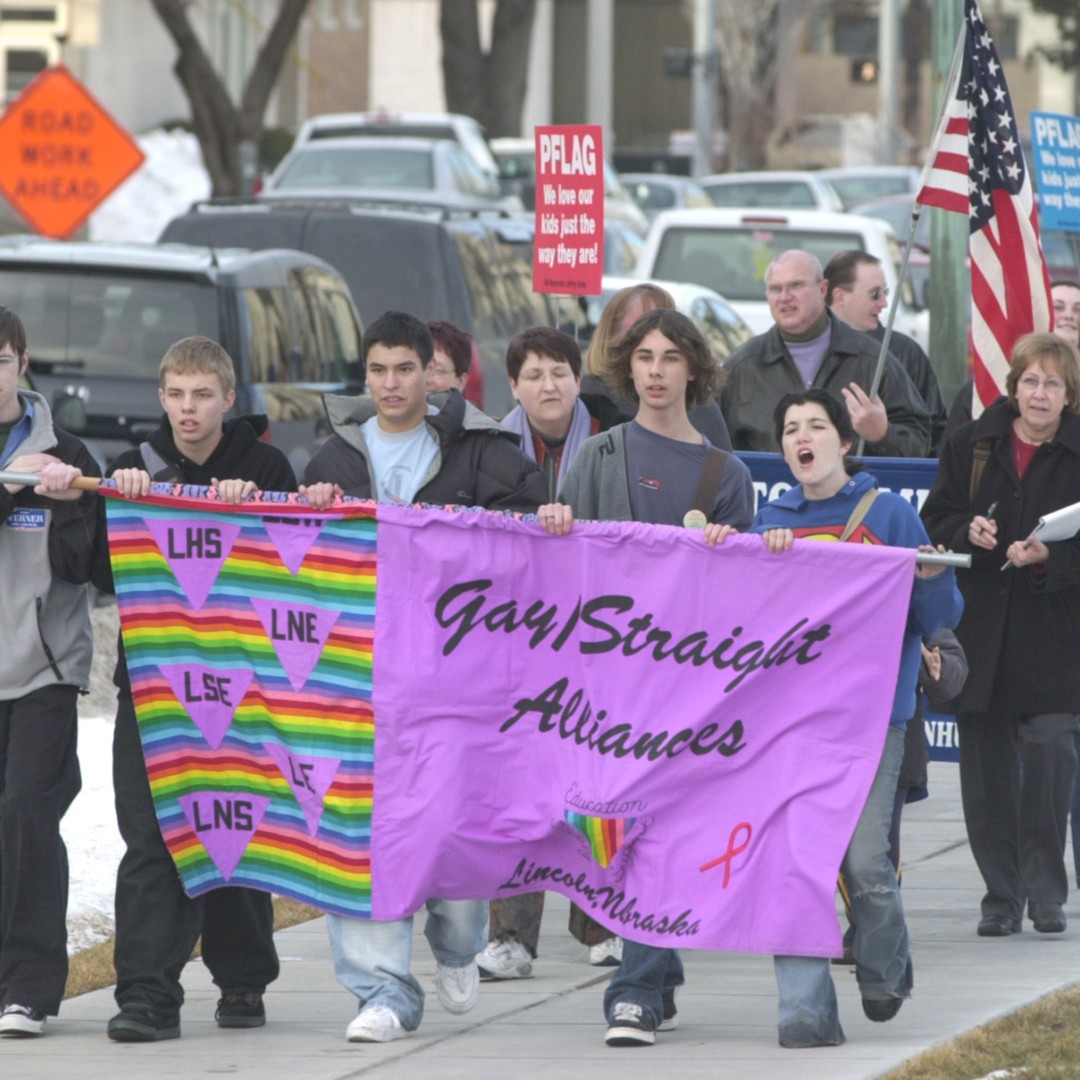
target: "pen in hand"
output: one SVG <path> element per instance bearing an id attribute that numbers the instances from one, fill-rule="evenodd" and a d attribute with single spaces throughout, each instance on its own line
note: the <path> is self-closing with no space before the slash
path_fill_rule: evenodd
<path id="1" fill-rule="evenodd" d="M 986 512 L 985 517 L 988 521 L 992 521 L 993 519 L 999 504 L 996 499 L 990 506 Z"/>

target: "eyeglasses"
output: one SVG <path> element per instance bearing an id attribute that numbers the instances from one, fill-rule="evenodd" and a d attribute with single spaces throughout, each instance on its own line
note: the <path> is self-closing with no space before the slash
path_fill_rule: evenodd
<path id="1" fill-rule="evenodd" d="M 798 280 L 793 282 L 784 283 L 768 284 L 765 291 L 768 296 L 777 297 L 786 292 L 795 293 L 812 287 L 815 283 L 807 281 Z"/>
<path id="2" fill-rule="evenodd" d="M 1054 394 L 1064 392 L 1066 388 L 1064 381 L 1052 377 L 1041 380 L 1032 375 L 1026 375 L 1018 380 L 1018 385 L 1028 392 L 1036 392 L 1040 386 L 1049 394 Z"/>

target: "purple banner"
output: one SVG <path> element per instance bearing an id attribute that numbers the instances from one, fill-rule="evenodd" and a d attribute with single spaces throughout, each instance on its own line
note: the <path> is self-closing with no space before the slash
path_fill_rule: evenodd
<path id="1" fill-rule="evenodd" d="M 397 918 L 418 909 L 428 897 L 494 897 L 550 889 L 566 894 L 602 923 L 625 936 L 660 945 L 800 955 L 834 955 L 841 944 L 834 903 L 836 874 L 876 769 L 888 722 L 913 576 L 914 550 L 807 542 L 781 556 L 768 555 L 759 536 L 738 536 L 711 550 L 696 531 L 638 524 L 576 524 L 571 537 L 549 537 L 536 526 L 500 516 L 380 507 L 374 677 L 376 788 L 372 822 L 373 918 Z"/>

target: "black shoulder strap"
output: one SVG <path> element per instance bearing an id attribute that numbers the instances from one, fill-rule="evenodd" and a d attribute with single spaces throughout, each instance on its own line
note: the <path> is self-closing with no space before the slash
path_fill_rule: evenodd
<path id="1" fill-rule="evenodd" d="M 974 505 L 981 479 L 991 452 L 991 439 L 984 438 L 977 441 L 975 445 L 970 480 L 969 501 Z"/>

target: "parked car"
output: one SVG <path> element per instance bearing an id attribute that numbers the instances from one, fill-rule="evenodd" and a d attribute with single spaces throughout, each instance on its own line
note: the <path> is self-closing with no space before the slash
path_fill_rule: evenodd
<path id="1" fill-rule="evenodd" d="M 651 222 L 661 210 L 705 208 L 715 206 L 715 202 L 698 182 L 690 177 L 659 173 L 621 173 L 620 178 L 625 188 Z"/>
<path id="2" fill-rule="evenodd" d="M 678 310 L 692 319 L 707 341 L 714 356 L 721 363 L 737 348 L 753 335 L 753 331 L 728 301 L 713 290 L 691 283 L 653 279 L 652 283 L 670 292 Z M 602 293 L 598 296 L 580 298 L 580 304 L 583 323 L 577 328 L 579 339 L 585 344 L 590 341 L 604 309 L 614 294 L 623 288 L 641 283 L 637 278 L 609 275 L 605 274 L 602 280 Z"/>
<path id="3" fill-rule="evenodd" d="M 519 196 L 527 210 L 535 209 L 535 142 L 530 138 L 503 137 L 490 140 L 490 148 L 498 163 L 501 189 L 505 195 Z M 644 236 L 649 226 L 648 220 L 631 197 L 611 163 L 604 159 L 604 205 L 605 221 L 619 220 Z"/>
<path id="4" fill-rule="evenodd" d="M 0 293 L 26 324 L 30 346 L 29 383 L 51 401 L 58 424 L 83 438 L 102 464 L 142 441 L 159 423 L 158 365 L 167 348 L 181 338 L 199 333 L 220 342 L 235 362 L 237 379 L 236 413 L 266 413 L 270 419 L 270 440 L 286 453 L 298 474 L 326 434 L 321 398 L 324 391 L 357 392 L 364 385 L 360 351 L 361 324 L 344 279 L 329 264 L 309 254 L 284 249 L 255 252 L 172 245 L 111 244 L 49 241 L 27 236 L 7 237 L 0 246 Z"/>
<path id="5" fill-rule="evenodd" d="M 364 320 L 370 321 L 389 308 L 404 309 L 423 319 L 447 319 L 473 335 L 478 347 L 485 374 L 482 407 L 499 418 L 514 406 L 505 378 L 505 350 L 510 338 L 526 325 L 555 324 L 555 309 L 549 296 L 532 292 L 533 222 L 498 213 L 466 213 L 444 208 L 411 208 L 346 201 L 309 199 L 289 201 L 231 200 L 199 203 L 167 225 L 160 240 L 226 244 L 256 249 L 287 246 L 315 254 L 337 268 L 349 285 Z"/>
<path id="6" fill-rule="evenodd" d="M 415 193 L 434 193 L 441 199 L 489 200 L 494 203 L 501 197 L 497 181 L 482 171 L 460 145 L 449 140 L 410 138 L 352 138 L 324 139 L 296 146 L 287 154 L 265 183 L 260 196 L 334 195 L 369 194 L 385 199 L 408 198 Z"/>
<path id="7" fill-rule="evenodd" d="M 918 190 L 921 172 L 918 167 L 901 165 L 869 165 L 820 169 L 816 174 L 831 185 L 841 198 L 845 209 L 852 210 L 859 204 L 895 195 L 914 195 Z"/>
<path id="8" fill-rule="evenodd" d="M 806 171 L 759 171 L 717 174 L 702 177 L 697 180 L 716 206 L 725 207 L 820 210 L 839 213 L 845 209 L 840 197 L 827 181 L 822 179 L 818 173 Z"/>
<path id="9" fill-rule="evenodd" d="M 890 289 L 896 288 L 902 251 L 891 228 L 878 219 L 848 214 L 831 214 L 819 211 L 754 211 L 730 209 L 663 212 L 653 224 L 634 277 L 692 282 L 712 288 L 727 299 L 757 334 L 766 331 L 773 323 L 765 296 L 764 276 L 770 261 L 789 248 L 812 252 L 825 265 L 836 252 L 849 249 L 864 250 L 881 259 Z M 895 325 L 925 346 L 928 338 L 927 313 L 917 310 L 914 293 L 905 285 Z"/>
<path id="10" fill-rule="evenodd" d="M 375 112 L 323 114 L 309 118 L 301 124 L 294 141 L 294 147 L 318 140 L 351 137 L 393 138 L 412 137 L 450 140 L 460 144 L 485 174 L 497 181 L 499 169 L 489 147 L 482 127 L 474 118 L 460 114 L 442 113 L 389 112 L 384 110 Z"/>

